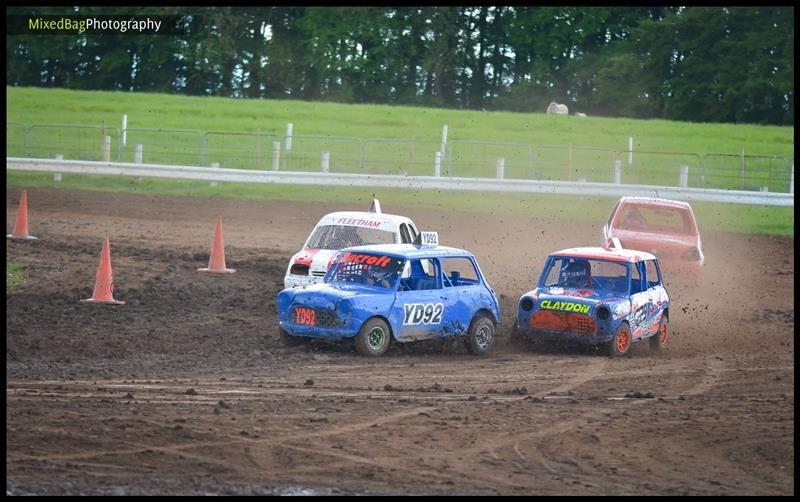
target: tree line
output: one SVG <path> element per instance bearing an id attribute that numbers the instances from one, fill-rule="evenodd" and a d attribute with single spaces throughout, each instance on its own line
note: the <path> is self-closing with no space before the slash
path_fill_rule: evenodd
<path id="1" fill-rule="evenodd" d="M 673 120 L 794 125 L 794 7 L 597 7 L 553 6 L 348 7 L 150 7 L 9 7 L 6 14 L 45 15 L 179 15 L 183 33 L 174 35 L 92 34 L 47 35 L 7 34 L 7 84 L 12 85 L 279 99 L 323 100 L 350 103 L 371 103 L 543 113 L 551 101 L 568 104 L 570 110 L 594 115 Z"/>

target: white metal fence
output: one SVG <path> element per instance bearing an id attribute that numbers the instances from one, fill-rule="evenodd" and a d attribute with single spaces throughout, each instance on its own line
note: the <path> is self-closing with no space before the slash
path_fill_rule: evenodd
<path id="1" fill-rule="evenodd" d="M 297 172 L 265 170 L 212 168 L 170 165 L 19 158 L 7 157 L 7 169 L 28 171 L 168 178 L 176 179 L 255 183 L 300 184 L 328 186 L 373 187 L 475 191 L 482 192 L 515 192 L 591 196 L 619 197 L 624 195 L 659 197 L 681 200 L 794 207 L 794 194 L 731 190 L 666 187 L 647 185 L 627 185 L 610 183 L 552 181 L 485 178 L 388 175 L 321 172 Z"/>
<path id="2" fill-rule="evenodd" d="M 577 145 L 539 145 L 475 141 L 446 141 L 444 132 L 442 141 L 411 139 L 365 139 L 346 137 L 288 135 L 283 137 L 258 131 L 254 133 L 240 133 L 183 129 L 153 129 L 43 124 L 28 125 L 18 122 L 7 122 L 7 157 L 51 158 L 281 171 L 425 176 L 603 183 L 688 188 L 793 193 L 793 160 L 778 156 L 759 156 L 739 154 L 676 152 L 620 151 L 611 149 Z"/>

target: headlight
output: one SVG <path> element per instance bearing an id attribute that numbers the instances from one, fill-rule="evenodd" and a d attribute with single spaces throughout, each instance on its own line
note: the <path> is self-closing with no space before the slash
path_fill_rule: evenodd
<path id="1" fill-rule="evenodd" d="M 608 308 L 604 306 L 602 306 L 597 309 L 597 317 L 601 320 L 605 320 L 609 318 L 610 314 L 610 312 Z"/>
<path id="2" fill-rule="evenodd" d="M 530 311 L 533 307 L 534 303 L 532 299 L 528 297 L 524 297 L 521 301 L 520 303 L 520 307 L 524 310 L 526 311 Z"/>
<path id="3" fill-rule="evenodd" d="M 300 264 L 293 264 L 290 270 L 290 274 L 293 275 L 308 276 L 309 272 L 309 266 Z"/>

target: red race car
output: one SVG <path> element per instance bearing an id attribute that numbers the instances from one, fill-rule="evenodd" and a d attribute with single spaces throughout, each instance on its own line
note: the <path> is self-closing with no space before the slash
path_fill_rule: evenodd
<path id="1" fill-rule="evenodd" d="M 645 251 L 658 257 L 665 278 L 676 278 L 682 281 L 697 284 L 702 276 L 704 257 L 698 227 L 691 206 L 686 202 L 664 199 L 644 197 L 622 197 L 614 207 L 603 229 L 603 238 L 606 243 L 612 238 L 618 238 L 624 248 Z"/>

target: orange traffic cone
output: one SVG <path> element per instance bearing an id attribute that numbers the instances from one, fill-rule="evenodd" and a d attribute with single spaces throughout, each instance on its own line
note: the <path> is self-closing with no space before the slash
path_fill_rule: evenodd
<path id="1" fill-rule="evenodd" d="M 207 268 L 199 268 L 198 271 L 217 273 L 234 273 L 236 270 L 226 268 L 223 239 L 222 221 L 222 217 L 219 217 L 216 226 L 213 244 L 208 266 Z"/>
<path id="2" fill-rule="evenodd" d="M 15 226 L 14 230 L 12 234 L 7 234 L 7 239 L 20 240 L 35 240 L 38 238 L 30 235 L 29 236 L 28 229 L 27 204 L 27 198 L 26 191 L 23 189 L 20 203 Z"/>
<path id="3" fill-rule="evenodd" d="M 105 238 L 101 254 L 100 264 L 97 269 L 95 285 L 93 295 L 91 299 L 82 299 L 80 302 L 117 304 L 123 304 L 126 302 L 114 300 L 113 295 L 113 282 L 111 265 L 110 260 L 110 251 L 109 238 Z"/>

